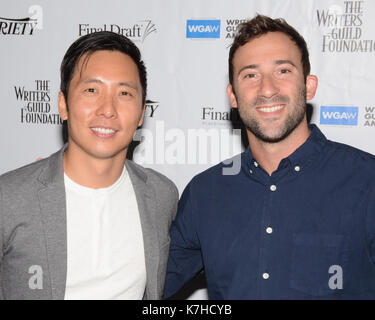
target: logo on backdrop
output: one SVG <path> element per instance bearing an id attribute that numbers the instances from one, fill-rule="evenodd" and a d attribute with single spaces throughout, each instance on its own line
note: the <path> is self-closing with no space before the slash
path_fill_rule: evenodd
<path id="1" fill-rule="evenodd" d="M 226 33 L 225 38 L 229 39 L 233 39 L 235 36 L 237 32 L 238 26 L 239 24 L 244 22 L 248 20 L 246 19 L 226 19 L 226 24 L 225 31 Z"/>
<path id="2" fill-rule="evenodd" d="M 366 106 L 365 108 L 364 123 L 364 127 L 375 127 L 375 107 L 370 107 Z"/>
<path id="3" fill-rule="evenodd" d="M 150 100 L 146 100 L 145 107 L 146 105 L 145 117 L 154 118 L 155 112 L 159 107 L 159 102 Z"/>
<path id="4" fill-rule="evenodd" d="M 317 22 L 318 26 L 324 30 L 322 38 L 322 52 L 338 53 L 347 52 L 357 53 L 368 52 L 375 52 L 375 41 L 366 39 L 363 38 L 362 29 L 364 25 L 365 1 L 343 1 L 341 5 L 333 5 L 326 9 L 316 11 Z"/>
<path id="5" fill-rule="evenodd" d="M 240 122 L 240 118 L 237 109 L 231 108 L 230 109 L 226 108 L 226 110 L 220 110 L 216 109 L 218 108 L 205 106 L 201 108 L 201 116 L 202 124 L 206 126 L 213 126 L 217 127 L 222 126 L 230 126 L 231 123 L 236 123 Z"/>
<path id="6" fill-rule="evenodd" d="M 26 35 L 33 35 L 34 31 L 36 28 L 38 22 L 34 19 L 28 18 L 30 17 L 19 19 L 6 18 L 0 17 L 0 35 L 17 35 L 21 36 Z"/>
<path id="7" fill-rule="evenodd" d="M 17 101 L 22 102 L 20 117 L 20 122 L 28 124 L 39 124 L 60 125 L 62 124 L 62 120 L 58 114 L 51 114 L 50 95 L 50 80 L 35 80 L 35 89 L 31 90 L 25 89 L 25 86 L 14 86 L 15 94 Z"/>
<path id="8" fill-rule="evenodd" d="M 186 38 L 205 38 L 203 39 L 212 38 L 220 38 L 220 20 L 187 20 L 186 25 Z"/>
<path id="9" fill-rule="evenodd" d="M 100 31 L 109 31 L 117 33 L 125 36 L 129 38 L 135 42 L 142 42 L 151 34 L 158 31 L 157 30 L 154 23 L 150 20 L 141 20 L 134 24 L 125 26 L 116 24 L 105 24 L 98 26 L 93 26 L 89 24 L 79 24 L 79 36 L 81 36 L 89 34 Z"/>
<path id="10" fill-rule="evenodd" d="M 0 36 L 4 35 L 19 36 L 29 36 L 33 35 L 36 29 L 42 29 L 43 25 L 43 10 L 41 6 L 37 5 L 30 6 L 28 11 L 31 15 L 30 17 L 18 18 L 0 17 Z"/>
<path id="11" fill-rule="evenodd" d="M 354 106 L 321 106 L 320 111 L 320 124 L 327 125 L 337 125 L 358 126 L 358 107 Z"/>

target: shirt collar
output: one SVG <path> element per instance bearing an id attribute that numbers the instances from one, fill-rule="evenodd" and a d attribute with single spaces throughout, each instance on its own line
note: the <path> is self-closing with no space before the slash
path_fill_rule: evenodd
<path id="1" fill-rule="evenodd" d="M 311 132 L 307 140 L 294 152 L 287 158 L 293 163 L 296 164 L 297 162 L 301 164 L 314 160 L 316 156 L 318 156 L 323 148 L 327 140 L 325 136 L 315 124 L 309 124 L 308 127 Z"/>
<path id="2" fill-rule="evenodd" d="M 303 166 L 309 162 L 314 160 L 320 153 L 324 146 L 327 141 L 325 136 L 315 124 L 309 124 L 308 127 L 310 131 L 310 134 L 307 140 L 297 149 L 288 157 L 283 159 L 280 163 L 279 169 L 283 163 L 288 162 L 293 166 L 297 166 L 301 165 Z M 244 151 L 242 159 L 245 161 L 243 163 L 247 165 L 257 165 L 257 160 L 253 156 L 251 152 L 250 147 L 249 147 Z"/>

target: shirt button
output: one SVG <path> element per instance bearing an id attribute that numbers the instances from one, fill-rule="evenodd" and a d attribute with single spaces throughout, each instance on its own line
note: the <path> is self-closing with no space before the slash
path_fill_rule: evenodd
<path id="1" fill-rule="evenodd" d="M 277 188 L 276 185 L 271 185 L 270 188 L 271 191 L 276 191 Z"/>
<path id="2" fill-rule="evenodd" d="M 268 278 L 269 280 L 269 274 L 267 273 L 263 273 L 263 276 L 262 274 L 263 279 L 267 280 Z"/>
<path id="3" fill-rule="evenodd" d="M 255 160 L 254 162 L 254 166 L 257 167 L 258 167 L 258 164 Z"/>
<path id="4" fill-rule="evenodd" d="M 294 170 L 297 172 L 299 172 L 301 170 L 300 166 L 295 166 Z"/>
<path id="5" fill-rule="evenodd" d="M 273 230 L 271 227 L 268 227 L 267 226 L 266 231 L 268 234 L 272 234 Z"/>
<path id="6" fill-rule="evenodd" d="M 254 172 L 250 169 L 249 171 L 251 175 L 253 173 Z"/>

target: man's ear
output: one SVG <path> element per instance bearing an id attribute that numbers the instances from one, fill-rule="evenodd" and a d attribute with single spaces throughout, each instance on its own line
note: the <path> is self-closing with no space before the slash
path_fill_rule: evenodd
<path id="1" fill-rule="evenodd" d="M 313 75 L 308 75 L 306 78 L 306 99 L 309 100 L 313 99 L 315 95 L 317 88 L 318 84 L 318 80 L 317 76 Z"/>
<path id="2" fill-rule="evenodd" d="M 62 120 L 67 120 L 68 118 L 68 112 L 67 103 L 64 94 L 60 91 L 58 95 L 58 108 L 60 116 Z"/>
<path id="3" fill-rule="evenodd" d="M 228 84 L 226 89 L 229 100 L 232 107 L 232 108 L 236 108 L 238 107 L 236 98 L 233 88 L 231 84 Z"/>
<path id="4" fill-rule="evenodd" d="M 142 126 L 144 119 L 146 107 L 146 105 L 144 104 L 142 112 L 138 125 L 138 127 Z"/>

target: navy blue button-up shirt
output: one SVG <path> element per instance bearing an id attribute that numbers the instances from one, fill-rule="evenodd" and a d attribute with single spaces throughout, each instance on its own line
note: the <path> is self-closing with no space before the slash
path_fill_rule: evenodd
<path id="1" fill-rule="evenodd" d="M 375 299 L 375 157 L 349 146 L 327 140 L 315 125 L 309 125 L 311 133 L 307 141 L 291 155 L 280 162 L 278 169 L 270 177 L 255 160 L 249 149 L 238 156 L 241 160 L 241 171 L 235 175 L 223 175 L 224 164 L 219 164 L 194 177 L 182 194 L 176 219 L 171 228 L 171 246 L 164 297 L 169 297 L 200 270 L 205 269 L 209 299 Z"/>

